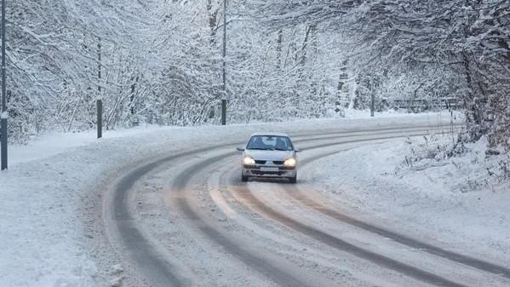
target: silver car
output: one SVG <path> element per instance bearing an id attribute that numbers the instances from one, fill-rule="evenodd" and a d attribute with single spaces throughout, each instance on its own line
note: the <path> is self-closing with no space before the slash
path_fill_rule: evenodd
<path id="1" fill-rule="evenodd" d="M 250 138 L 245 148 L 237 148 L 237 150 L 243 152 L 241 160 L 242 172 L 242 181 L 246 182 L 251 177 L 263 177 L 286 178 L 292 183 L 296 183 L 297 179 L 297 174 L 298 158 L 296 153 L 300 151 L 295 149 L 290 139 L 286 134 L 280 133 L 255 133 Z"/>

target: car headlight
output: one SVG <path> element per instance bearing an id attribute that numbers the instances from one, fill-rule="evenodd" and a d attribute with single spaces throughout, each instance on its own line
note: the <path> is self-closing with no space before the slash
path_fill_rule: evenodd
<path id="1" fill-rule="evenodd" d="M 295 158 L 289 158 L 285 160 L 284 165 L 292 167 L 296 166 L 297 162 Z"/>
<path id="2" fill-rule="evenodd" d="M 251 157 L 250 156 L 246 156 L 245 158 L 244 156 L 243 163 L 246 165 L 253 165 L 255 164 L 255 160 Z"/>

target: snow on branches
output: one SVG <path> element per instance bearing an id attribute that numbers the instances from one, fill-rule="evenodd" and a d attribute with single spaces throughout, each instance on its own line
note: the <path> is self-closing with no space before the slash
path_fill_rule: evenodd
<path id="1" fill-rule="evenodd" d="M 351 44 L 351 50 L 346 50 L 357 74 L 364 78 L 373 78 L 374 70 L 381 71 L 388 76 L 385 86 L 378 83 L 376 92 L 380 93 L 382 88 L 398 83 L 395 88 L 409 87 L 406 92 L 410 98 L 420 91 L 435 97 L 457 98 L 466 111 L 471 140 L 476 140 L 485 135 L 489 136 L 491 145 L 509 145 L 510 101 L 510 2 L 505 0 L 454 0 L 450 1 L 388 0 L 320 0 L 308 1 L 266 1 L 262 3 L 252 1 L 253 6 L 259 9 L 257 14 L 266 13 L 262 17 L 267 25 L 275 25 L 279 27 L 291 26 L 301 23 L 312 23 L 324 31 L 335 31 L 347 42 Z"/>

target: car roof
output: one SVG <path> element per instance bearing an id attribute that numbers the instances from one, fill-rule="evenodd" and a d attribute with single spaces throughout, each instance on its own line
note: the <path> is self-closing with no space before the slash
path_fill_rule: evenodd
<path id="1" fill-rule="evenodd" d="M 288 135 L 284 133 L 274 132 L 256 132 L 251 135 L 251 137 L 256 136 L 277 136 L 288 137 Z"/>

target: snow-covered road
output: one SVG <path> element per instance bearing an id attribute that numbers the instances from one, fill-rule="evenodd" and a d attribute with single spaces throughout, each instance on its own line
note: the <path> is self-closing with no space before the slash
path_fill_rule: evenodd
<path id="1" fill-rule="evenodd" d="M 355 214 L 349 215 L 338 212 L 342 207 L 320 204 L 321 198 L 313 189 L 301 190 L 292 185 L 261 180 L 244 184 L 239 179 L 238 161 L 232 143 L 174 155 L 148 163 L 131 171 L 118 182 L 107 202 L 104 217 L 112 238 L 121 254 L 130 274 L 151 286 L 272 286 L 429 286 L 482 286 L 490 282 L 490 286 L 506 286 L 510 281 L 510 269 L 505 267 L 451 251 L 400 233 L 398 229 L 390 230 L 357 219 Z M 432 128 L 400 127 L 388 129 L 308 136 L 295 136 L 296 143 L 307 150 L 302 158 L 305 165 L 345 150 L 387 139 L 428 134 Z M 141 282 L 131 283 L 127 277 L 127 285 L 137 285 Z"/>
<path id="2" fill-rule="evenodd" d="M 97 144 L 74 147 L 47 158 L 21 162 L 1 176 L 2 191 L 7 189 L 0 229 L 0 244 L 4 247 L 21 246 L 25 248 L 1 248 L 0 286 L 457 286 L 510 286 L 510 262 L 498 253 L 499 248 L 477 245 L 478 236 L 463 240 L 453 250 L 450 245 L 456 238 L 448 235 L 452 228 L 442 231 L 440 221 L 426 212 L 422 215 L 438 228 L 428 227 L 435 236 L 423 236 L 422 230 L 409 228 L 418 216 L 397 214 L 406 220 L 405 224 L 392 216 L 391 207 L 385 209 L 383 221 L 368 206 L 391 206 L 391 202 L 364 195 L 358 210 L 338 197 L 337 189 L 353 182 L 334 174 L 339 171 L 348 174 L 349 167 L 337 168 L 339 155 L 362 150 L 366 152 L 410 136 L 449 131 L 447 120 L 429 115 L 375 120 L 327 120 L 277 124 L 242 125 L 225 128 L 217 127 L 159 129 L 154 132 L 109 139 Z M 291 134 L 297 146 L 306 150 L 301 155 L 300 179 L 297 185 L 263 180 L 241 183 L 236 148 L 251 133 L 259 130 L 281 130 Z M 360 163 L 346 162 L 359 177 L 372 177 L 368 171 L 360 169 L 363 157 L 358 155 Z M 364 178 L 359 186 L 370 191 L 370 183 L 383 189 L 389 186 L 378 185 L 375 178 Z M 504 245 L 504 233 L 491 242 Z M 489 223 L 486 231 L 497 230 Z M 344 194 L 351 199 L 357 198 L 352 194 Z M 446 238 L 444 242 L 433 238 Z M 402 224 L 393 226 L 387 222 Z M 405 209 L 395 208 L 402 213 Z"/>

